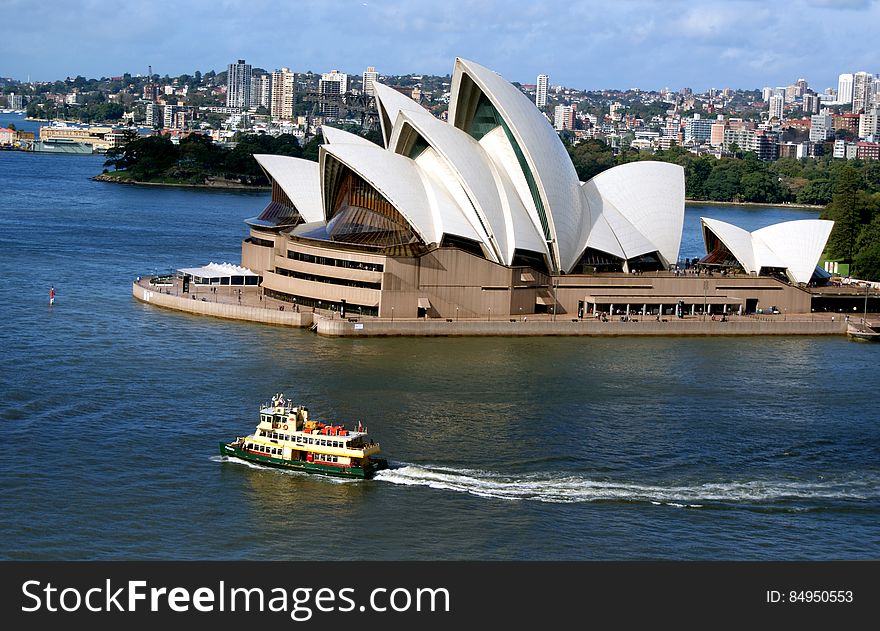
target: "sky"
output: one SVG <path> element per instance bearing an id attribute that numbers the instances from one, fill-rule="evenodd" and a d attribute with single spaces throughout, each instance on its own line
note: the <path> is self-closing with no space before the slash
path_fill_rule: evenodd
<path id="1" fill-rule="evenodd" d="M 47 3 L 30 0 L 0 0 L 0 75 L 21 80 L 48 81 L 79 75 L 95 77 L 146 73 L 148 65 L 161 76 L 222 69 L 239 58 L 269 71 L 285 66 L 297 71 L 362 73 L 368 65 L 385 74 L 450 74 L 455 57 L 466 57 L 496 71 L 510 81 L 534 84 L 538 73 L 550 74 L 550 84 L 582 89 L 658 89 L 756 88 L 788 85 L 803 77 L 817 91 L 836 86 L 839 73 L 861 71 L 880 73 L 880 47 L 877 43 L 880 0 L 686 0 L 565 0 L 558 2 L 524 2 L 517 0 L 172 0 L 68 0 Z"/>

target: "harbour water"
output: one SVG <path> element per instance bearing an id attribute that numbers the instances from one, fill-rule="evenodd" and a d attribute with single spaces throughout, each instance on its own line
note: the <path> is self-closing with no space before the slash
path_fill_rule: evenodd
<path id="1" fill-rule="evenodd" d="M 855 344 L 842 337 L 747 338 L 326 339 L 305 331 L 189 316 L 140 304 L 131 297 L 130 282 L 138 274 L 213 261 L 238 262 L 245 224 L 265 203 L 266 193 L 186 190 L 112 185 L 87 179 L 101 170 L 101 157 L 0 153 L 0 241 L 4 278 L 1 284 L 0 437 L 7 449 L 0 463 L 0 559 L 863 559 L 880 557 L 880 435 L 878 345 Z M 313 415 L 325 420 L 365 423 L 394 467 L 370 482 L 335 481 L 221 461 L 216 444 L 253 431 L 259 403 L 278 391 L 309 404 Z M 751 229 L 788 218 L 816 217 L 812 210 L 689 206 L 681 256 L 700 255 L 699 215 L 707 214 Z M 49 287 L 56 289 L 56 305 L 48 306 Z"/>

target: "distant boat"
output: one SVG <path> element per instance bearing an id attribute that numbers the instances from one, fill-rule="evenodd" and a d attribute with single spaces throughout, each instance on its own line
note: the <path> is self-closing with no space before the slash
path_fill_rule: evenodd
<path id="1" fill-rule="evenodd" d="M 61 138 L 51 138 L 43 140 L 34 141 L 33 151 L 40 153 L 47 153 L 83 155 L 90 155 L 94 153 L 92 144 L 79 142 L 73 139 Z"/>

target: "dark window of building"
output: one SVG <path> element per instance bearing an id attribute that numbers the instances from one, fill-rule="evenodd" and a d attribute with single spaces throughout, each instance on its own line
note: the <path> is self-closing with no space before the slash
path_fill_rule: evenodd
<path id="1" fill-rule="evenodd" d="M 277 274 L 313 282 L 319 282 L 351 287 L 374 289 L 378 290 L 381 289 L 381 282 L 372 282 L 323 276 L 310 274 L 289 270 L 284 268 L 276 267 L 275 271 Z"/>
<path id="2" fill-rule="evenodd" d="M 291 259 L 315 264 L 353 269 L 361 269 L 367 271 L 383 272 L 384 267 L 382 264 L 348 260 L 312 255 L 295 251 L 288 251 L 287 257 Z"/>

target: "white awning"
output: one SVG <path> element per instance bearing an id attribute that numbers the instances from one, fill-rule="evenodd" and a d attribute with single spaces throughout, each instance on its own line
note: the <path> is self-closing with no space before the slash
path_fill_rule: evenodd
<path id="1" fill-rule="evenodd" d="M 550 306 L 554 305 L 554 299 L 550 296 L 536 296 L 536 304 L 541 304 Z"/>
<path id="2" fill-rule="evenodd" d="M 195 268 L 181 268 L 177 270 L 180 274 L 200 279 L 228 278 L 235 277 L 259 277 L 259 275 L 249 269 L 229 263 L 216 263 L 212 262 L 207 265 Z"/>
<path id="3" fill-rule="evenodd" d="M 422 297 L 418 299 L 418 308 L 426 309 L 430 309 L 432 307 L 428 298 L 426 298 Z"/>

